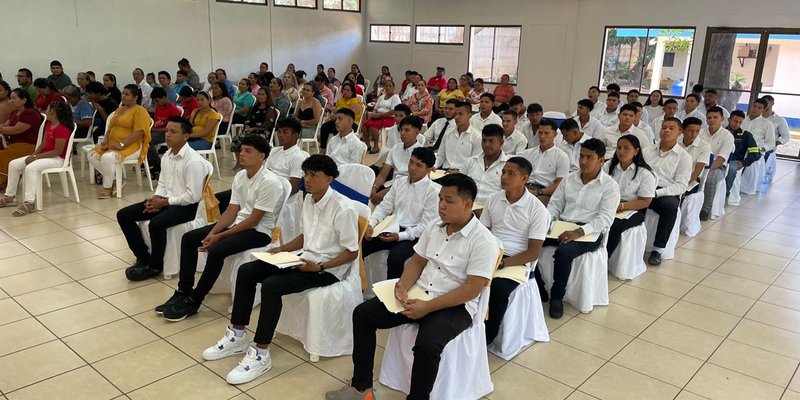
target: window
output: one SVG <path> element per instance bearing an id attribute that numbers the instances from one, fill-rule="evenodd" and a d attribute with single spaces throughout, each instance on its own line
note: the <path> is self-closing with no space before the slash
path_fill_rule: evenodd
<path id="1" fill-rule="evenodd" d="M 437 44 L 452 44 L 463 45 L 464 41 L 464 32 L 465 28 L 462 26 L 432 26 L 416 25 L 416 43 Z"/>
<path id="2" fill-rule="evenodd" d="M 489 83 L 499 83 L 502 75 L 509 74 L 511 84 L 516 84 L 518 76 L 519 53 L 520 47 L 521 27 L 482 27 L 472 26 L 471 31 L 468 70 L 473 72 L 475 78 L 482 78 Z"/>
<path id="3" fill-rule="evenodd" d="M 606 27 L 604 45 L 598 86 L 603 90 L 609 84 L 614 83 L 619 84 L 623 93 L 634 88 L 645 94 L 658 89 L 669 95 L 683 97 L 686 93 L 686 83 L 696 29 L 684 27 L 675 28 L 665 27 Z"/>
<path id="4" fill-rule="evenodd" d="M 267 0 L 215 0 L 218 2 L 228 3 L 249 4 L 263 5 L 267 5 Z"/>
<path id="5" fill-rule="evenodd" d="M 375 42 L 387 42 L 410 43 L 411 29 L 410 25 L 370 25 L 370 41 Z"/>
<path id="6" fill-rule="evenodd" d="M 284 7 L 310 8 L 315 9 L 317 8 L 317 0 L 273 0 L 273 3 L 275 6 Z"/>
<path id="7" fill-rule="evenodd" d="M 323 10 L 336 10 L 347 11 L 360 12 L 360 0 L 323 0 Z"/>

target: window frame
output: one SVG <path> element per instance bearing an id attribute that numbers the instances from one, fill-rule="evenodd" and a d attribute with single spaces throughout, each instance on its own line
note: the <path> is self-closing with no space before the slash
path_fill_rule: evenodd
<path id="1" fill-rule="evenodd" d="M 375 43 L 382 43 L 405 44 L 411 44 L 411 36 L 413 32 L 411 28 L 413 26 L 409 24 L 370 24 L 369 26 L 370 34 L 369 41 Z M 391 27 L 409 27 L 409 41 L 402 41 L 382 40 L 373 40 L 372 35 L 372 26 L 386 26 L 390 27 L 390 39 L 391 37 Z"/>
<path id="2" fill-rule="evenodd" d="M 216 0 L 217 3 L 225 3 L 230 4 L 245 5 L 266 6 L 268 6 L 268 0 L 262 0 L 263 2 L 264 3 L 259 2 L 259 3 L 248 2 L 240 0 Z"/>
<path id="3" fill-rule="evenodd" d="M 698 30 L 697 26 L 654 26 L 632 25 L 605 25 L 602 38 L 601 55 L 601 60 L 599 64 L 598 69 L 596 85 L 600 89 L 600 93 L 608 93 L 607 89 L 601 88 L 600 82 L 602 78 L 603 69 L 605 61 L 605 56 L 607 37 L 607 32 L 609 28 L 620 29 L 644 29 L 648 30 L 648 35 L 650 29 L 693 29 L 692 44 L 692 50 L 687 61 L 688 67 L 684 78 L 688 86 L 688 79 L 691 74 L 694 53 Z M 685 93 L 684 96 L 677 96 L 666 94 L 662 94 L 662 98 L 684 99 L 689 90 L 685 89 Z M 640 81 L 638 90 L 641 92 L 641 83 Z M 649 95 L 648 91 L 645 95 Z"/>
<path id="4" fill-rule="evenodd" d="M 342 5 L 342 8 L 329 8 L 325 7 L 325 3 L 324 0 L 322 2 L 322 9 L 325 11 L 333 11 L 344 12 L 357 13 L 361 13 L 362 5 L 362 0 L 356 0 L 358 3 L 358 9 L 356 10 L 348 10 L 343 7 L 344 0 L 339 0 Z"/>
<path id="5" fill-rule="evenodd" d="M 414 44 L 433 45 L 460 46 L 466 45 L 466 40 L 465 38 L 467 33 L 466 29 L 466 25 L 442 25 L 422 24 L 418 24 L 414 26 Z M 462 28 L 463 30 L 462 43 L 453 43 L 441 42 L 441 28 Z M 419 37 L 417 29 L 421 27 L 439 27 L 439 38 L 437 42 L 423 42 L 419 41 Z"/>
<path id="6" fill-rule="evenodd" d="M 315 7 L 309 7 L 301 6 L 297 5 L 298 0 L 294 0 L 295 4 L 296 5 L 284 5 L 278 4 L 273 0 L 272 1 L 272 6 L 274 7 L 287 8 L 292 8 L 310 10 L 318 10 L 319 8 L 319 1 L 317 0 L 313 0 L 315 5 L 313 6 Z"/>
<path id="7" fill-rule="evenodd" d="M 517 72 L 516 70 L 517 81 L 509 84 L 516 87 L 519 83 L 519 69 L 521 50 L 523 46 L 522 42 L 523 34 L 523 25 L 469 25 L 469 46 L 467 50 L 468 59 L 467 60 L 467 66 L 469 70 L 471 56 L 472 32 L 472 28 L 519 28 L 520 32 L 520 36 L 519 37 L 520 43 L 517 54 Z M 492 81 L 491 78 L 480 77 L 484 79 L 484 84 L 500 84 L 500 81 Z M 492 48 L 494 52 L 496 41 L 496 30 L 493 39 L 493 44 Z M 494 65 L 494 57 L 492 57 L 492 67 L 489 69 L 492 70 Z"/>

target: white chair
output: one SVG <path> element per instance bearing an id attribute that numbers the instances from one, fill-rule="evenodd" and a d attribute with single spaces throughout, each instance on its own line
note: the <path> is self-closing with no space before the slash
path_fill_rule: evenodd
<path id="1" fill-rule="evenodd" d="M 222 135 L 217 134 L 214 142 L 212 142 L 212 148 L 213 150 L 218 139 L 222 152 L 222 157 L 226 157 L 226 146 L 225 142 L 231 143 L 231 133 L 233 125 L 233 117 L 235 113 L 235 106 L 231 111 L 229 118 L 229 122 L 227 126 L 226 132 Z"/>
<path id="2" fill-rule="evenodd" d="M 353 341 L 352 314 L 355 307 L 363 301 L 361 281 L 359 275 L 359 255 L 351 264 L 344 279 L 329 286 L 314 288 L 302 292 L 283 296 L 283 307 L 276 331 L 289 336 L 301 342 L 304 348 L 310 355 L 310 362 L 317 362 L 320 356 L 331 357 L 352 354 Z M 370 212 L 369 206 L 353 201 L 359 216 L 359 244 L 365 233 Z"/>
<path id="3" fill-rule="evenodd" d="M 128 156 L 121 162 L 117 163 L 115 176 L 117 197 L 122 198 L 122 181 L 125 176 L 125 165 L 133 165 L 135 173 L 137 178 L 137 182 L 140 187 L 142 186 L 142 177 L 140 167 L 143 167 L 146 175 L 149 188 L 151 192 L 154 190 L 151 177 L 149 163 L 146 156 L 143 162 L 140 166 L 138 159 L 142 150 L 140 147 L 140 150 Z M 150 128 L 152 129 L 154 122 L 151 118 L 150 123 Z M 94 175 L 93 170 L 90 168 L 90 177 Z"/>
<path id="4" fill-rule="evenodd" d="M 339 175 L 337 181 L 353 189 L 359 193 L 367 197 L 370 195 L 375 176 L 374 172 L 368 167 L 362 164 L 346 164 L 339 166 Z"/>
<path id="5" fill-rule="evenodd" d="M 271 133 L 271 138 L 273 145 L 273 147 L 279 146 L 279 144 L 276 133 L 277 126 L 277 122 L 280 118 L 280 110 L 274 107 L 270 107 L 276 112 L 275 122 Z"/>
<path id="6" fill-rule="evenodd" d="M 708 170 L 705 168 L 701 174 L 698 186 L 698 191 L 689 195 L 685 196 L 681 204 L 681 210 L 682 218 L 680 232 L 689 237 L 694 237 L 698 235 L 702 227 L 699 215 L 704 201 L 704 188 Z"/>
<path id="7" fill-rule="evenodd" d="M 563 120 L 567 118 L 566 114 L 562 112 L 552 111 L 548 111 L 543 113 L 543 118 L 552 119 L 561 119 Z"/>
<path id="8" fill-rule="evenodd" d="M 162 273 L 165 279 L 170 279 L 175 275 L 179 273 L 180 267 L 180 259 L 181 241 L 184 234 L 190 231 L 203 227 L 207 225 L 205 204 L 202 198 L 198 204 L 195 218 L 191 221 L 173 226 L 167 229 L 167 238 L 163 262 L 163 269 Z M 151 248 L 149 229 L 149 221 L 139 221 L 138 225 L 146 245 Z M 210 163 L 206 161 L 205 166 L 205 174 L 209 180 L 213 174 L 213 168 Z"/>
<path id="9" fill-rule="evenodd" d="M 211 142 L 211 148 L 207 150 L 197 150 L 197 153 L 203 156 L 207 159 L 210 157 L 213 158 L 213 163 L 219 178 L 221 181 L 221 172 L 219 167 L 218 160 L 216 152 L 215 145 L 219 136 L 218 134 L 220 125 L 221 125 L 223 116 L 217 112 L 219 118 L 217 123 L 214 129 L 214 137 Z"/>
<path id="10" fill-rule="evenodd" d="M 739 206 L 741 199 L 740 191 L 742 176 L 742 170 L 737 170 L 735 179 L 732 184 L 730 192 L 727 200 L 727 204 L 733 206 Z"/>
<path id="11" fill-rule="evenodd" d="M 323 110 L 318 121 L 313 137 L 309 138 L 300 138 L 300 147 L 304 149 L 305 151 L 310 153 L 310 149 L 312 144 L 316 146 L 318 153 L 320 150 L 320 146 L 319 141 L 321 126 L 323 122 L 323 118 L 324 110 L 327 104 L 327 99 L 322 98 L 323 102 L 321 105 Z"/>
<path id="12" fill-rule="evenodd" d="M 81 146 L 78 150 L 81 154 L 81 174 L 83 177 L 84 171 L 84 164 L 88 158 L 88 154 L 94 149 L 96 145 L 92 143 Z M 111 113 L 107 115 L 105 126 L 104 130 L 103 135 L 98 138 L 98 143 L 103 141 L 103 139 L 108 133 L 109 126 L 108 123 L 115 115 L 116 111 L 112 111 Z M 90 164 L 89 169 L 89 173 L 88 180 L 90 184 L 94 183 L 94 169 Z"/>
<path id="13" fill-rule="evenodd" d="M 85 172 L 85 168 L 87 161 L 86 154 L 88 153 L 82 151 L 83 145 L 87 143 L 93 143 L 93 132 L 95 128 L 95 123 L 97 114 L 97 110 L 94 110 L 92 117 L 92 122 L 88 129 L 86 138 L 76 138 L 73 140 L 73 144 L 79 154 L 81 161 L 81 176 L 83 176 Z M 70 147 L 71 152 L 72 147 Z"/>
<path id="14" fill-rule="evenodd" d="M 609 272 L 619 279 L 624 280 L 628 280 L 632 279 L 646 271 L 646 266 L 643 257 L 647 242 L 647 230 L 644 223 L 626 230 L 622 233 L 620 243 L 610 257 L 608 262 Z"/>
<path id="15" fill-rule="evenodd" d="M 710 218 L 713 220 L 725 216 L 725 206 L 726 184 L 725 179 L 721 179 L 717 185 L 715 194 L 710 215 Z"/>
<path id="16" fill-rule="evenodd" d="M 76 203 L 80 203 L 79 195 L 75 176 L 72 164 L 73 153 L 71 151 L 75 137 L 76 127 L 74 126 L 69 140 L 67 144 L 66 156 L 61 167 L 49 168 L 41 171 L 36 192 L 36 209 L 40 211 L 43 210 L 43 178 L 48 177 L 49 174 L 56 173 L 60 174 L 60 178 L 63 191 L 65 197 L 69 197 L 69 189 L 67 177 L 69 177 L 75 197 Z M 49 177 L 48 180 L 48 187 L 50 187 Z M 29 182 L 24 182 L 25 186 Z"/>
<path id="17" fill-rule="evenodd" d="M 488 307 L 490 287 L 488 283 L 482 290 L 478 299 L 478 309 L 473 317 L 471 326 L 450 341 L 443 350 L 435 383 L 430 398 L 437 400 L 457 400 L 478 399 L 492 392 L 494 387 L 490 375 L 484 321 Z M 413 348 L 419 328 L 418 324 L 408 323 L 390 329 L 378 380 L 385 386 L 408 394 L 410 390 L 411 373 L 413 362 Z"/>
<path id="18" fill-rule="evenodd" d="M 365 95 L 368 93 L 368 89 L 372 88 L 371 87 L 370 85 L 371 81 L 367 79 L 365 79 L 363 88 Z"/>
<path id="19" fill-rule="evenodd" d="M 566 287 L 564 299 L 582 313 L 588 313 L 597 305 L 607 306 L 609 301 L 607 272 L 608 266 L 608 258 L 606 246 L 607 240 L 607 231 L 603 231 L 603 241 L 597 250 L 584 254 L 574 259 Z M 553 283 L 555 246 L 547 246 L 542 248 L 539 259 L 538 264 L 546 289 L 550 293 Z"/>
<path id="20" fill-rule="evenodd" d="M 510 295 L 508 305 L 497 335 L 493 342 L 489 344 L 488 350 L 506 360 L 510 360 L 520 353 L 523 349 L 535 342 L 549 342 L 550 339 L 536 279 L 529 279 L 524 283 L 518 286 Z M 536 268 L 535 260 L 532 268 Z"/>
<path id="21" fill-rule="evenodd" d="M 653 244 L 659 219 L 659 214 L 649 208 L 645 215 L 645 222 L 644 224 L 647 231 L 647 245 L 645 249 L 646 252 L 651 252 L 653 249 Z M 664 250 L 661 254 L 662 259 L 670 259 L 674 258 L 675 249 L 679 235 L 679 229 L 682 217 L 681 209 L 679 208 L 677 212 L 676 219 L 674 226 Z"/>
<path id="22" fill-rule="evenodd" d="M 360 132 L 364 123 L 364 118 L 366 111 L 366 107 L 363 103 L 363 98 L 362 101 L 362 107 L 360 119 L 359 118 L 360 123 L 358 123 L 356 132 L 355 133 L 358 138 L 360 138 Z"/>
<path id="23" fill-rule="evenodd" d="M 763 156 L 743 170 L 741 174 L 740 193 L 751 195 L 753 195 L 759 191 L 759 186 L 764 176 L 766 167 L 765 166 L 765 162 Z"/>

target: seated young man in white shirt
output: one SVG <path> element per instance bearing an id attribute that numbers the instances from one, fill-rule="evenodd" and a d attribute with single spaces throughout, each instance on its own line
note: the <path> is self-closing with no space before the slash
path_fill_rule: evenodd
<path id="1" fill-rule="evenodd" d="M 663 123 L 665 119 L 676 117 L 678 110 L 678 102 L 674 99 L 668 99 L 664 101 L 663 109 L 664 113 L 661 115 L 653 119 L 652 126 L 655 135 L 655 139 L 656 143 L 660 142 L 660 134 Z"/>
<path id="2" fill-rule="evenodd" d="M 410 323 L 418 324 L 419 329 L 413 349 L 414 361 L 411 373 L 409 399 L 428 399 L 435 383 L 442 351 L 448 343 L 471 325 L 472 319 L 478 308 L 478 297 L 484 287 L 492 278 L 499 253 L 497 241 L 491 233 L 471 212 L 477 189 L 475 182 L 465 174 L 447 174 L 438 181 L 442 186 L 439 195 L 439 218 L 428 225 L 414 249 L 415 253 L 409 260 L 395 289 L 395 297 L 406 309 L 396 314 L 389 311 L 377 297 L 356 306 L 353 315 L 353 374 L 350 384 L 339 390 L 326 393 L 326 400 L 374 400 L 373 381 L 374 356 L 376 348 L 376 331 Z M 409 299 L 407 293 L 415 284 L 427 292 L 432 299 L 428 301 Z"/>
<path id="3" fill-rule="evenodd" d="M 725 179 L 727 175 L 728 161 L 735 150 L 735 143 L 733 135 L 725 128 L 721 128 L 724 118 L 723 108 L 714 106 L 708 109 L 706 113 L 708 128 L 701 131 L 699 139 L 709 144 L 711 155 L 714 157 L 709 168 L 704 188 L 704 200 L 702 208 L 700 212 L 700 220 L 705 221 L 709 219 L 711 210 L 719 182 Z"/>
<path id="4" fill-rule="evenodd" d="M 471 116 L 470 121 L 470 125 L 480 132 L 486 125 L 493 124 L 502 125 L 502 120 L 493 110 L 495 96 L 491 93 L 483 93 L 480 97 L 479 112 Z"/>
<path id="5" fill-rule="evenodd" d="M 337 130 L 337 134 L 330 138 L 327 147 L 327 154 L 340 166 L 346 164 L 360 164 L 366 150 L 366 145 L 357 137 L 353 131 L 353 123 L 355 119 L 355 113 L 349 108 L 344 107 L 336 111 L 336 115 L 335 126 Z"/>
<path id="6" fill-rule="evenodd" d="M 692 170 L 692 157 L 677 143 L 682 131 L 681 121 L 677 118 L 673 117 L 664 120 L 660 133 L 660 143 L 644 149 L 644 159 L 651 167 L 657 178 L 657 186 L 655 197 L 648 208 L 660 215 L 653 244 L 654 248 L 648 259 L 649 265 L 661 265 L 661 253 L 666 246 L 674 226 L 682 195 L 686 191 Z"/>
<path id="7" fill-rule="evenodd" d="M 580 131 L 585 135 L 593 138 L 602 139 L 606 127 L 596 118 L 594 116 L 592 112 L 595 105 L 588 99 L 583 99 L 578 101 L 577 106 L 576 116 L 571 119 L 575 120 L 578 123 Z"/>
<path id="8" fill-rule="evenodd" d="M 411 115 L 410 107 L 406 105 L 401 103 L 394 107 L 394 113 L 393 117 L 395 122 L 395 124 L 387 129 L 386 136 L 386 146 L 387 150 L 392 148 L 396 144 L 401 142 L 401 139 L 399 129 L 399 123 L 406 117 Z"/>
<path id="9" fill-rule="evenodd" d="M 461 102 L 456 106 L 454 119 L 456 124 L 456 129 L 450 132 L 446 132 L 437 155 L 437 168 L 449 170 L 460 170 L 469 158 L 478 154 L 481 152 L 481 132 L 472 127 L 469 122 L 471 115 L 471 105 L 467 102 Z"/>
<path id="10" fill-rule="evenodd" d="M 651 168 L 644 159 L 642 146 L 637 137 L 633 135 L 624 135 L 618 141 L 615 153 L 611 159 L 603 165 L 603 172 L 607 173 L 617 182 L 620 192 L 620 201 L 615 211 L 619 212 L 630 210 L 636 210 L 635 214 L 626 219 L 615 218 L 610 228 L 606 247 L 608 252 L 608 256 L 611 257 L 621 241 L 621 235 L 628 229 L 641 225 L 644 221 L 645 213 L 655 195 L 656 185 L 656 177 Z"/>
<path id="11" fill-rule="evenodd" d="M 502 168 L 508 158 L 502 150 L 504 134 L 501 126 L 495 124 L 491 124 L 483 127 L 481 146 L 483 151 L 479 154 L 468 159 L 464 168 L 460 171 L 469 176 L 477 183 L 478 191 L 475 202 L 479 204 L 484 204 L 490 195 L 500 190 L 500 178 L 502 174 Z M 480 212 L 476 210 L 478 217 Z"/>
<path id="12" fill-rule="evenodd" d="M 702 112 L 707 116 L 708 110 L 718 106 L 723 112 L 723 121 L 722 125 L 727 125 L 727 120 L 730 116 L 730 112 L 717 103 L 718 92 L 714 89 L 706 89 L 704 93 L 702 105 L 700 107 Z"/>
<path id="13" fill-rule="evenodd" d="M 448 99 L 443 112 L 444 117 L 433 121 L 425 132 L 425 146 L 430 147 L 435 151 L 438 151 L 444 138 L 449 133 L 456 131 L 456 123 L 454 119 L 456 112 L 456 107 L 462 102 L 457 99 Z"/>
<path id="14" fill-rule="evenodd" d="M 570 162 L 569 169 L 569 173 L 579 170 L 579 164 L 581 144 L 592 137 L 583 133 L 580 128 L 578 120 L 574 119 L 567 119 L 560 125 L 559 130 L 561 131 L 563 140 L 558 146 L 567 156 Z"/>
<path id="15" fill-rule="evenodd" d="M 630 89 L 632 90 L 629 90 L 626 96 L 626 104 L 628 104 L 639 103 L 641 106 L 641 102 L 639 102 L 640 93 L 639 90 L 635 89 Z M 649 116 L 648 111 L 643 109 L 643 118 L 641 118 L 645 121 L 649 121 Z"/>
<path id="16" fill-rule="evenodd" d="M 298 196 L 303 196 L 299 189 L 303 177 L 302 164 L 310 155 L 298 146 L 298 141 L 301 135 L 302 126 L 299 120 L 293 117 L 288 117 L 276 122 L 276 134 L 279 146 L 272 149 L 266 160 L 266 167 L 278 176 L 289 181 L 291 185 L 291 192 L 285 203 L 285 207 L 280 211 L 284 215 L 280 233 L 284 239 L 291 239 L 298 235 L 300 223 L 299 219 L 300 203 Z"/>
<path id="17" fill-rule="evenodd" d="M 762 98 L 754 101 L 748 110 L 748 114 L 742 123 L 741 128 L 751 133 L 761 153 L 766 161 L 775 149 L 775 128 L 770 121 L 761 116 L 768 106 L 768 102 Z"/>
<path id="18" fill-rule="evenodd" d="M 507 160 L 502 169 L 501 185 L 502 189 L 489 197 L 481 214 L 480 221 L 503 243 L 504 255 L 500 267 L 525 265 L 534 270 L 550 223 L 550 216 L 545 206 L 535 199 L 525 186 L 532 170 L 532 164 L 522 157 L 512 157 Z M 489 306 L 489 316 L 486 322 L 486 343 L 491 344 L 497 335 L 507 308 L 510 294 L 520 285 L 517 281 L 505 278 L 494 278 L 491 283 Z"/>
<path id="19" fill-rule="evenodd" d="M 414 252 L 413 247 L 418 241 L 422 233 L 430 222 L 437 218 L 439 185 L 428 178 L 428 174 L 434 169 L 435 155 L 430 148 L 414 148 L 408 163 L 408 175 L 397 178 L 385 197 L 370 216 L 370 223 L 362 243 L 362 258 L 382 250 L 389 250 L 387 262 L 387 279 L 399 278 L 402 274 L 405 261 L 412 256 Z M 391 232 L 381 233 L 376 235 L 372 228 L 392 214 L 396 215 L 400 229 L 399 233 Z"/>
<path id="20" fill-rule="evenodd" d="M 282 306 L 282 296 L 336 283 L 345 277 L 358 253 L 358 216 L 353 201 L 330 188 L 330 184 L 338 175 L 337 165 L 330 157 L 323 155 L 312 155 L 303 162 L 304 183 L 307 193 L 302 212 L 302 234 L 289 242 L 269 251 L 273 253 L 302 251 L 301 258 L 303 264 L 293 268 L 281 268 L 259 260 L 244 264 L 239 268 L 230 326 L 218 342 L 204 351 L 202 356 L 206 360 L 216 360 L 233 355 L 245 353 L 243 360 L 227 374 L 226 381 L 231 384 L 240 384 L 252 381 L 268 371 L 272 365 L 269 348 L 279 320 Z M 248 341 L 245 329 L 250 320 L 258 284 L 261 284 L 261 308 L 252 347 Z"/>
<path id="21" fill-rule="evenodd" d="M 159 177 L 157 187 L 153 196 L 145 201 L 122 208 L 117 213 L 117 220 L 129 246 L 136 258 L 135 264 L 125 270 L 126 277 L 132 281 L 140 281 L 159 276 L 163 269 L 163 261 L 166 245 L 168 228 L 194 220 L 196 215 L 199 201 L 201 201 L 204 181 L 212 169 L 211 164 L 186 144 L 192 129 L 188 119 L 172 116 L 166 126 L 165 140 L 170 150 L 161 158 L 161 168 L 165 173 Z M 149 252 L 137 222 L 149 220 L 149 231 L 152 250 Z"/>
<path id="22" fill-rule="evenodd" d="M 517 114 L 512 109 L 503 113 L 501 117 L 502 119 L 502 125 L 504 132 L 504 141 L 502 149 L 507 155 L 516 155 L 527 149 L 528 144 L 528 140 L 521 132 L 516 129 L 518 118 Z"/>
<path id="23" fill-rule="evenodd" d="M 538 133 L 539 143 L 537 147 L 527 150 L 520 155 L 531 163 L 533 167 L 533 171 L 529 178 L 527 186 L 532 193 L 546 206 L 550 198 L 557 188 L 562 179 L 569 174 L 569 159 L 567 155 L 555 145 L 555 141 L 557 126 L 554 120 L 544 119 L 540 124 Z"/>
<path id="24" fill-rule="evenodd" d="M 614 92 L 607 93 L 606 104 L 602 111 L 597 113 L 596 118 L 606 127 L 610 127 L 618 124 L 618 120 L 620 108 L 620 97 L 618 93 Z"/>
<path id="25" fill-rule="evenodd" d="M 598 249 L 603 242 L 602 233 L 612 225 L 620 198 L 618 185 L 612 178 L 601 170 L 605 154 L 605 144 L 601 140 L 592 138 L 582 144 L 580 159 L 580 171 L 567 176 L 553 195 L 547 207 L 552 220 L 560 220 L 579 224 L 580 228 L 562 233 L 557 239 L 545 239 L 543 246 L 557 246 L 554 257 L 553 283 L 549 297 L 549 315 L 555 319 L 561 318 L 563 314 L 563 299 L 574 259 L 584 254 Z M 593 233 L 599 233 L 595 242 L 580 242 L 574 240 Z M 537 268 L 536 277 L 540 290 L 544 290 L 544 284 Z"/>
<path id="26" fill-rule="evenodd" d="M 648 116 L 645 114 L 646 110 L 643 105 L 639 102 L 631 102 L 630 105 L 636 108 L 636 112 L 634 121 L 633 126 L 643 132 L 645 136 L 648 140 L 648 142 L 642 145 L 646 147 L 655 143 L 655 136 L 654 132 L 645 119 Z"/>
<path id="27" fill-rule="evenodd" d="M 762 112 L 761 116 L 773 123 L 775 130 L 776 145 L 787 144 L 791 140 L 790 136 L 790 132 L 787 120 L 783 117 L 775 113 L 773 109 L 775 102 L 773 95 L 767 95 L 762 97 L 767 103 L 766 109 Z M 724 126 L 729 115 L 728 113 L 723 121 Z M 728 112 L 723 108 L 722 108 L 723 112 Z"/>
<path id="28" fill-rule="evenodd" d="M 536 147 L 539 145 L 537 133 L 541 122 L 543 118 L 543 107 L 537 103 L 530 103 L 526 109 L 526 121 L 522 121 L 518 119 L 517 128 L 524 135 L 528 141 L 528 149 Z"/>
<path id="29" fill-rule="evenodd" d="M 269 151 L 269 146 L 265 138 L 259 135 L 249 135 L 242 138 L 240 162 L 244 169 L 236 174 L 233 179 L 230 203 L 217 222 L 188 232 L 183 235 L 181 242 L 180 267 L 178 289 L 165 303 L 155 308 L 155 312 L 164 316 L 168 321 L 177 322 L 197 313 L 205 297 L 210 291 L 221 273 L 225 258 L 243 251 L 268 245 L 277 220 L 278 213 L 283 205 L 286 195 L 279 177 L 264 166 L 264 161 Z M 205 267 L 195 287 L 195 277 L 198 261 L 198 251 L 207 252 L 207 258 Z"/>
<path id="30" fill-rule="evenodd" d="M 699 189 L 700 176 L 708 164 L 711 152 L 709 144 L 698 138 L 700 134 L 702 123 L 698 118 L 693 117 L 689 117 L 682 121 L 683 134 L 678 144 L 689 154 L 692 160 L 692 171 L 687 184 L 687 191 L 684 195 L 696 193 Z"/>
<path id="31" fill-rule="evenodd" d="M 613 126 L 607 128 L 604 132 L 603 140 L 606 146 L 607 151 L 606 156 L 609 160 L 613 156 L 616 149 L 616 144 L 620 137 L 629 134 L 636 136 L 645 146 L 652 144 L 652 140 L 648 139 L 644 132 L 634 126 L 634 123 L 637 110 L 636 106 L 631 104 L 626 104 L 621 107 L 619 115 L 618 123 Z"/>
<path id="32" fill-rule="evenodd" d="M 408 176 L 408 166 L 413 150 L 422 146 L 417 142 L 417 137 L 422 126 L 423 122 L 421 118 L 414 116 L 405 117 L 398 125 L 400 130 L 401 142 L 394 145 L 389 151 L 387 158 L 380 171 L 376 177 L 372 188 L 370 197 L 373 204 L 378 205 L 386 195 L 395 180 L 404 176 Z"/>
<path id="33" fill-rule="evenodd" d="M 699 106 L 702 100 L 700 96 L 691 92 L 688 96 L 687 94 L 684 104 L 684 109 L 678 112 L 675 116 L 682 121 L 689 117 L 694 117 L 700 119 L 702 123 L 702 127 L 706 127 L 706 121 L 705 116 Z"/>

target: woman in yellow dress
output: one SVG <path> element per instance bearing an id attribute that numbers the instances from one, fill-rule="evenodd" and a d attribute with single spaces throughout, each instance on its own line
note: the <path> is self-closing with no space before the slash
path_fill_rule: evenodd
<path id="1" fill-rule="evenodd" d="M 116 195 L 115 175 L 117 164 L 121 162 L 126 158 L 133 155 L 138 155 L 138 162 L 141 164 L 146 156 L 151 138 L 150 131 L 152 121 L 146 109 L 140 105 L 142 100 L 142 94 L 140 88 L 134 84 L 129 84 L 124 87 L 119 108 L 114 113 L 113 118 L 109 118 L 107 124 L 107 133 L 102 141 L 90 153 L 88 159 L 91 165 L 103 175 L 103 188 L 97 198 L 107 199 Z"/>

